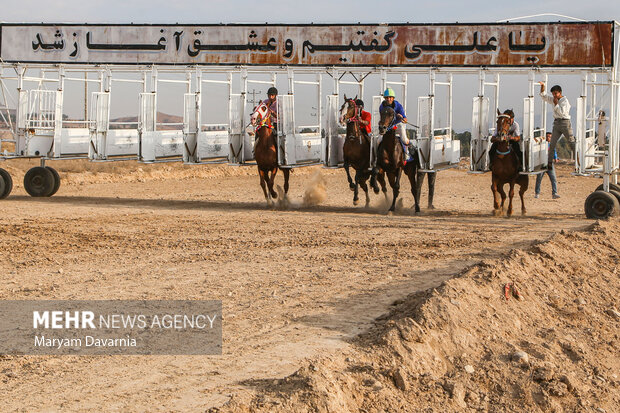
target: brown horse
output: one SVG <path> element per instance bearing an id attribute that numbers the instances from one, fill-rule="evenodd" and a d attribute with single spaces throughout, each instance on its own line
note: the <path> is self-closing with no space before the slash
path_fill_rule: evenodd
<path id="1" fill-rule="evenodd" d="M 280 168 L 278 164 L 278 159 L 276 138 L 276 134 L 271 122 L 271 117 L 270 114 L 262 118 L 256 132 L 256 141 L 254 150 L 260 179 L 260 184 L 263 190 L 268 205 L 273 205 L 273 199 L 277 198 L 277 194 L 274 190 L 274 182 L 278 169 L 282 169 L 284 176 L 284 193 L 288 194 L 290 169 L 286 168 Z M 257 118 L 253 115 L 251 123 L 256 124 Z"/>
<path id="2" fill-rule="evenodd" d="M 520 188 L 519 193 L 521 201 L 522 211 L 522 215 L 526 215 L 526 210 L 524 202 L 524 194 L 528 188 L 529 180 L 529 176 L 519 174 L 518 165 L 518 156 L 511 147 L 508 140 L 508 132 L 510 127 L 509 116 L 505 114 L 501 114 L 498 109 L 498 115 L 496 128 L 497 136 L 499 140 L 497 148 L 497 156 L 493 163 L 492 170 L 492 184 L 491 188 L 494 198 L 494 215 L 502 215 L 506 198 L 506 194 L 503 189 L 504 184 L 508 183 L 510 185 L 509 194 L 509 203 L 507 213 L 508 218 L 513 214 L 513 207 L 512 203 L 514 194 L 514 188 L 515 184 L 519 184 Z M 501 194 L 501 204 L 498 200 Z"/>
<path id="3" fill-rule="evenodd" d="M 416 185 L 416 177 L 418 166 L 418 160 L 415 159 L 405 165 L 405 157 L 402 145 L 396 136 L 393 128 L 397 123 L 395 110 L 388 106 L 383 108 L 380 113 L 379 128 L 379 133 L 384 136 L 377 150 L 378 181 L 384 186 L 384 174 L 387 174 L 389 183 L 393 190 L 393 197 L 392 204 L 389 211 L 394 211 L 397 198 L 399 194 L 400 186 L 400 180 L 403 170 L 408 177 L 410 182 L 412 195 L 414 196 L 416 213 L 420 213 L 419 200 L 419 191 Z"/>
<path id="4" fill-rule="evenodd" d="M 343 104 L 340 109 L 340 119 L 341 123 L 346 123 L 346 138 L 343 146 L 344 162 L 344 166 L 349 184 L 350 188 L 354 193 L 353 204 L 357 205 L 359 201 L 359 186 L 365 192 L 366 200 L 365 206 L 368 206 L 370 201 L 368 189 L 366 182 L 371 175 L 370 166 L 370 155 L 371 145 L 370 136 L 360 128 L 361 107 L 356 105 L 357 96 L 352 99 L 348 99 L 345 94 Z M 351 165 L 356 171 L 354 181 L 351 177 L 349 169 Z M 373 188 L 377 194 L 380 190 L 374 181 Z M 384 182 L 383 191 L 386 191 Z"/>

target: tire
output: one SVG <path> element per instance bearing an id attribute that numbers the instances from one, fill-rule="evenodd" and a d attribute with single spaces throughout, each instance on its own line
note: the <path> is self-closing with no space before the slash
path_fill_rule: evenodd
<path id="1" fill-rule="evenodd" d="M 61 181 L 60 177 L 58 173 L 54 168 L 48 166 L 44 167 L 49 170 L 51 170 L 50 171 L 54 177 L 54 185 L 52 191 L 48 196 L 50 197 L 54 195 L 58 190 L 60 186 Z"/>
<path id="2" fill-rule="evenodd" d="M 13 183 L 12 178 L 9 173 L 5 170 L 1 168 L 0 169 L 0 199 L 3 199 L 7 197 L 11 192 L 13 187 Z"/>
<path id="3" fill-rule="evenodd" d="M 615 184 L 610 183 L 609 185 L 609 189 L 612 190 L 620 192 L 620 186 L 619 186 Z M 595 191 L 602 191 L 603 189 L 603 184 L 600 184 L 596 189 Z"/>
<path id="4" fill-rule="evenodd" d="M 54 189 L 55 181 L 53 173 L 48 169 L 44 167 L 34 167 L 27 171 L 24 177 L 24 187 L 28 194 L 34 197 L 46 197 L 50 195 Z"/>
<path id="5" fill-rule="evenodd" d="M 612 190 L 610 190 L 610 193 L 615 196 L 619 203 L 620 203 L 620 191 Z"/>
<path id="6" fill-rule="evenodd" d="M 617 198 L 613 194 L 602 191 L 595 191 L 588 196 L 585 202 L 584 208 L 587 217 L 591 219 L 606 219 L 617 214 L 620 209 L 620 204 Z"/>

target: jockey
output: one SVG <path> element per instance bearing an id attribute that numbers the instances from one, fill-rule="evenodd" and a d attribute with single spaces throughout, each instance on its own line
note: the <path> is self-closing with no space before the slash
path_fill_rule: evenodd
<path id="1" fill-rule="evenodd" d="M 521 133 L 519 124 L 515 121 L 514 117 L 514 113 L 512 109 L 507 109 L 502 113 L 509 116 L 510 127 L 508 131 L 508 137 L 512 150 L 514 150 L 517 156 L 518 162 L 518 170 L 522 172 L 522 153 L 519 142 Z M 493 162 L 497 156 L 497 149 L 499 138 L 496 131 L 491 140 L 492 144 L 489 152 L 490 162 L 489 169 L 492 169 Z"/>
<path id="2" fill-rule="evenodd" d="M 395 110 L 396 117 L 395 122 L 393 128 L 396 129 L 397 125 L 402 122 L 407 123 L 407 118 L 403 106 L 399 102 L 395 100 L 395 95 L 394 90 L 388 87 L 384 92 L 384 100 L 381 104 L 379 111 L 381 112 L 384 107 L 390 107 Z M 406 145 L 411 157 L 415 152 L 416 148 L 413 141 L 409 140 L 405 133 L 400 138 L 402 142 Z"/>
<path id="3" fill-rule="evenodd" d="M 262 101 L 254 110 L 251 116 L 251 123 L 255 128 L 259 117 L 265 116 L 269 116 L 271 119 L 271 126 L 275 135 L 277 128 L 277 115 L 278 109 L 277 98 L 278 90 L 274 87 L 270 87 L 267 92 L 268 98 Z M 256 136 L 255 137 L 253 151 L 255 151 L 257 143 Z M 248 131 L 249 136 L 255 135 L 253 131 Z M 264 109 L 265 106 L 268 109 Z"/>
<path id="4" fill-rule="evenodd" d="M 371 133 L 371 114 L 368 112 L 363 110 L 364 106 L 364 102 L 360 99 L 355 100 L 356 107 L 357 105 L 360 109 L 360 113 L 359 114 L 361 130 L 366 132 L 366 133 L 369 137 Z"/>
<path id="5" fill-rule="evenodd" d="M 274 133 L 277 129 L 277 123 L 278 109 L 277 100 L 278 90 L 274 87 L 270 87 L 267 92 L 268 98 L 261 102 L 266 105 L 269 109 L 271 117 L 272 125 L 274 129 Z"/>

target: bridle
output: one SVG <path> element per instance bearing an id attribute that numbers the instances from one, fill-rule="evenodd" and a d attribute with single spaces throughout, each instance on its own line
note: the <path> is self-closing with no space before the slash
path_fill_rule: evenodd
<path id="1" fill-rule="evenodd" d="M 503 122 L 505 123 L 502 125 L 507 125 L 508 127 L 509 128 L 505 128 L 505 126 L 503 126 L 501 132 L 499 129 L 498 132 L 498 136 L 499 136 L 501 140 L 505 140 L 507 134 L 510 126 L 507 122 Z M 499 124 L 501 118 L 506 118 L 510 121 L 510 116 L 506 114 L 499 114 L 497 117 L 497 123 Z"/>
<path id="2" fill-rule="evenodd" d="M 348 122 L 346 123 L 354 122 L 358 122 L 360 121 L 360 117 L 361 105 L 359 108 L 354 99 L 349 99 L 344 103 L 348 103 L 350 105 L 353 105 L 354 112 L 354 116 L 350 117 L 351 118 L 346 118 L 347 114 L 345 114 L 342 116 L 342 120 Z M 347 109 L 347 113 L 348 113 L 348 109 L 351 107 L 349 106 Z"/>

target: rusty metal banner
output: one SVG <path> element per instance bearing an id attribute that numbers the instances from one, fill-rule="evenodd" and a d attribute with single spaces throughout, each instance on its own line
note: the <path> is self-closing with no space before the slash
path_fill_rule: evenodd
<path id="1" fill-rule="evenodd" d="M 613 22 L 578 23 L 434 24 L 325 25 L 317 24 L 291 25 L 106 25 L 36 24 L 1 24 L 0 56 L 4 62 L 139 64 L 285 65 L 350 66 L 437 66 L 608 67 L 613 65 Z"/>

